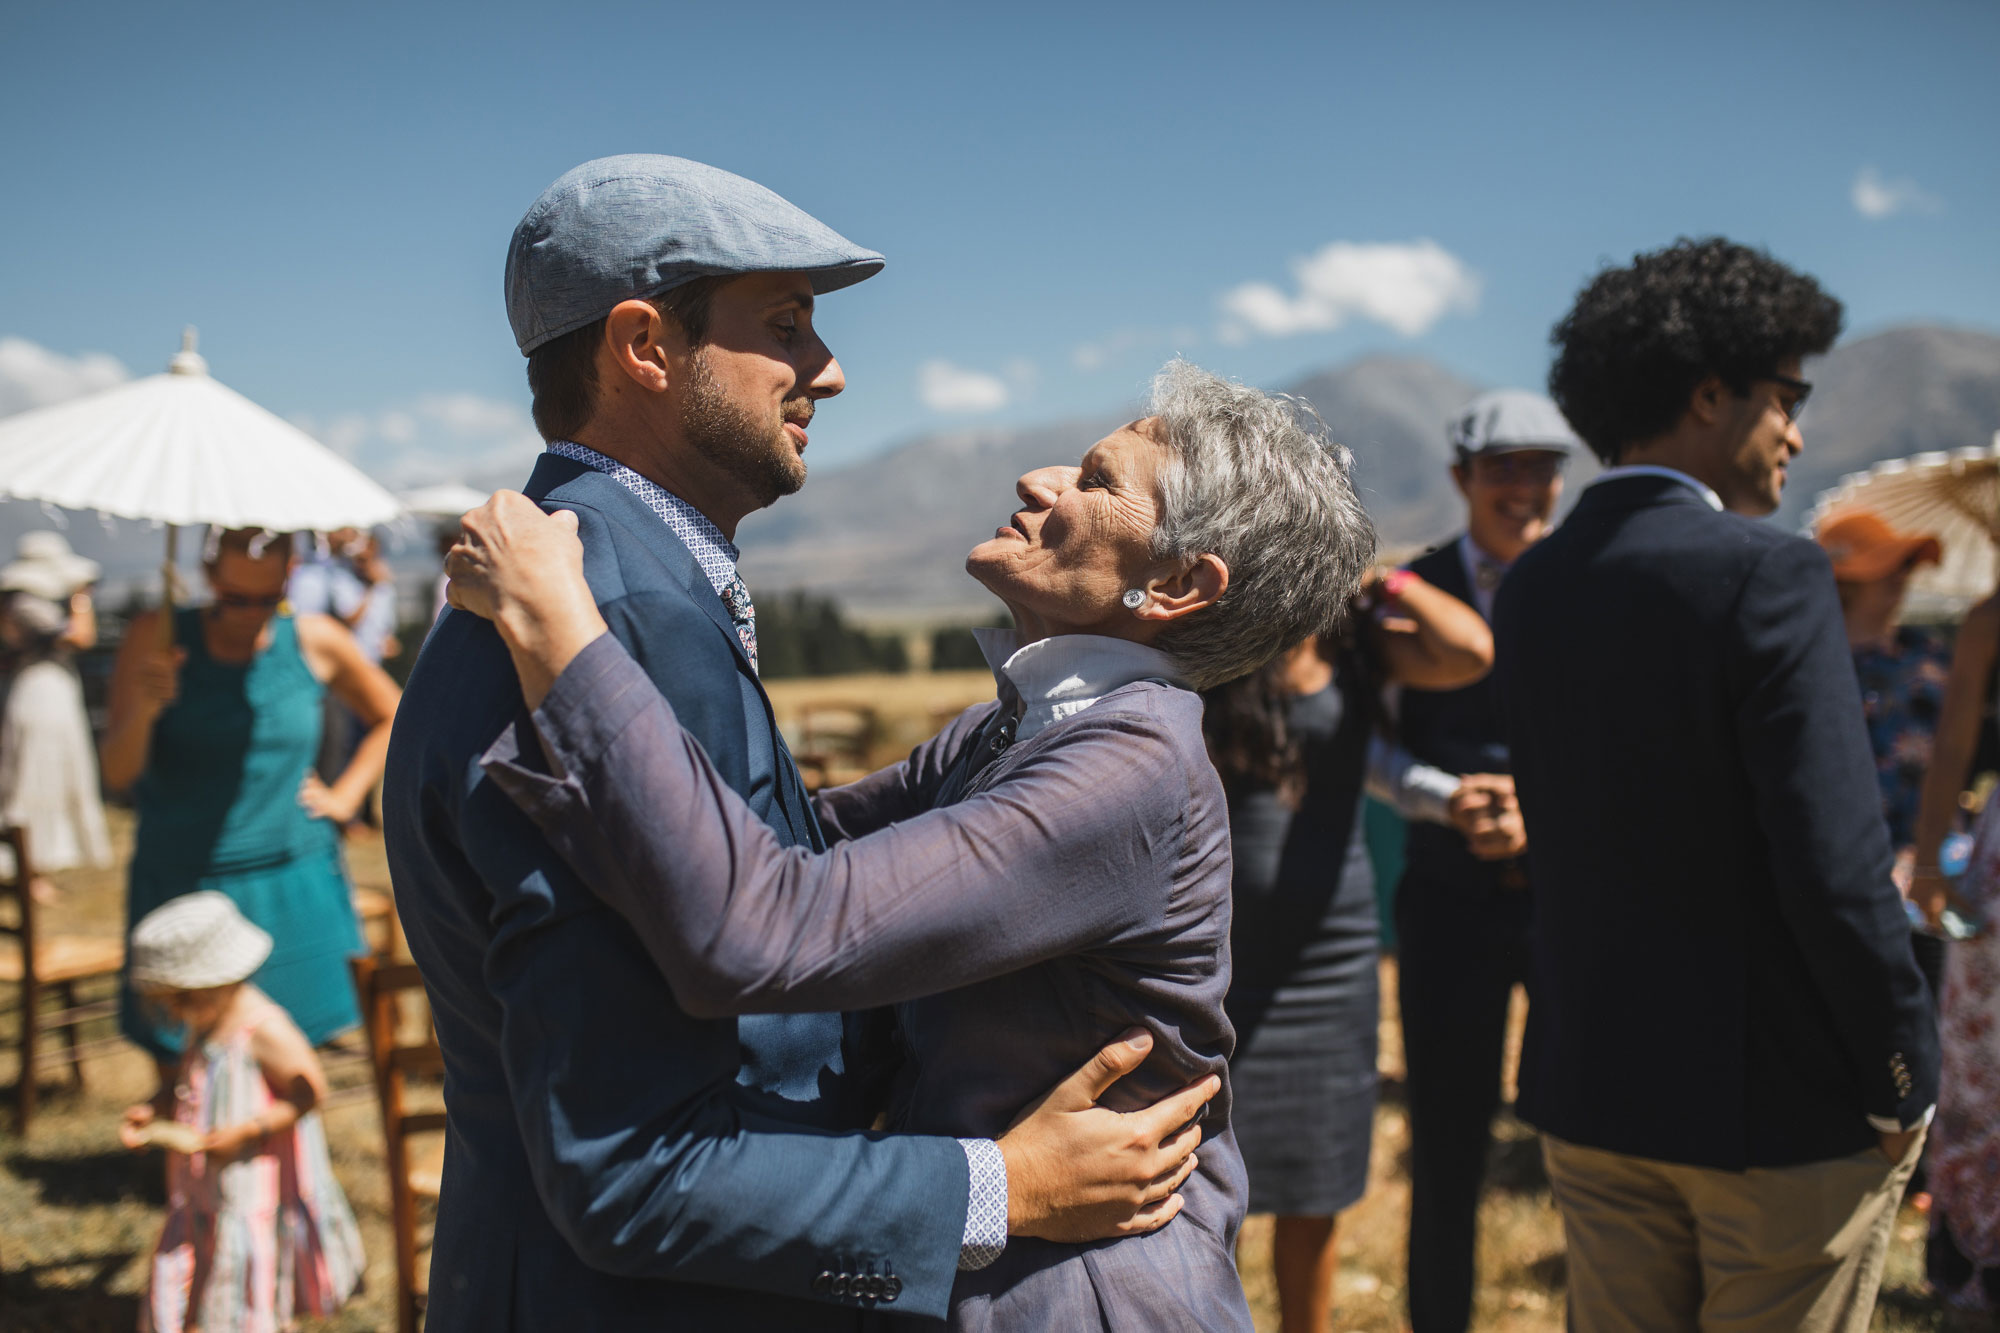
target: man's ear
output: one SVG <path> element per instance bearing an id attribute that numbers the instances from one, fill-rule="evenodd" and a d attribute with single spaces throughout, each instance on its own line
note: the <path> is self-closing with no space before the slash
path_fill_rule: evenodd
<path id="1" fill-rule="evenodd" d="M 649 302 L 633 299 L 618 303 L 606 317 L 600 364 L 606 359 L 617 373 L 613 376 L 600 375 L 600 391 L 616 392 L 628 383 L 650 393 L 664 393 L 673 382 L 676 354 L 684 341 L 676 324 L 664 318 Z"/>
<path id="2" fill-rule="evenodd" d="M 1687 412 L 1695 422 L 1705 427 L 1711 427 L 1723 420 L 1730 410 L 1732 401 L 1737 395 L 1719 376 L 1709 375 L 1696 384 L 1690 396 Z"/>
<path id="3" fill-rule="evenodd" d="M 1450 465 L 1449 471 L 1454 483 L 1462 498 L 1469 500 L 1469 469 L 1467 464 L 1463 462 L 1455 462 Z"/>
<path id="4" fill-rule="evenodd" d="M 1229 581 L 1229 572 L 1225 563 L 1212 553 L 1204 553 L 1184 570 L 1151 580 L 1144 586 L 1149 597 L 1134 613 L 1139 619 L 1164 622 L 1174 620 L 1217 602 L 1225 592 Z"/>

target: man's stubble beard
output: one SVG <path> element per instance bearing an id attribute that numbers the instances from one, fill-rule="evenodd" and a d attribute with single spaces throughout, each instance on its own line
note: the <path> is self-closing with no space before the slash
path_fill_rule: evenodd
<path id="1" fill-rule="evenodd" d="M 808 470 L 783 427 L 786 420 L 803 423 L 812 417 L 812 400 L 803 397 L 783 403 L 780 420 L 767 428 L 754 413 L 731 401 L 712 377 L 704 355 L 698 351 L 690 358 L 682 412 L 683 436 L 694 448 L 747 490 L 762 508 L 801 489 Z"/>

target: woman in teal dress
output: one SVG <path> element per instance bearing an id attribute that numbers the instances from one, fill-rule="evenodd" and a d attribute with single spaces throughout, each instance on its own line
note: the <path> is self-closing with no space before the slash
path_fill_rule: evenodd
<path id="1" fill-rule="evenodd" d="M 157 611 L 133 619 L 113 670 L 108 727 L 100 753 L 106 785 L 135 792 L 139 829 L 129 875 L 128 926 L 171 898 L 207 888 L 222 891 L 276 943 L 252 982 L 284 1008 L 315 1045 L 359 1023 L 346 959 L 363 949 L 340 846 L 339 827 L 357 814 L 380 776 L 398 690 L 340 623 L 327 616 L 294 617 L 282 608 L 293 556 L 291 539 L 251 529 L 220 533 L 204 566 L 213 597 L 209 606 L 174 610 L 171 647 Z M 348 769 L 327 787 L 312 772 L 328 690 L 370 726 Z M 126 987 L 121 1004 L 121 1029 L 164 1064 L 178 1054 L 180 1035 L 164 1016 L 152 1012 Z"/>

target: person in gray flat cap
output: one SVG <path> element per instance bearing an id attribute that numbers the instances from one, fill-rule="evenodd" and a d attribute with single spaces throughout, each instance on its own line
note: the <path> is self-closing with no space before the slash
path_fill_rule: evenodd
<path id="1" fill-rule="evenodd" d="M 1206 1084 L 1126 1114 L 1093 1105 L 1110 1082 L 1141 1065 L 1152 1039 L 1115 1040 L 996 1141 L 868 1133 L 896 1071 L 888 1012 L 707 1017 L 685 1011 L 634 928 L 610 910 L 480 767 L 481 754 L 525 706 L 508 650 L 490 623 L 454 609 L 440 618 L 415 665 L 389 758 L 384 801 L 388 854 L 410 948 L 427 981 L 446 1065 L 447 1153 L 433 1254 L 427 1326 L 435 1333 L 513 1329 L 857 1329 L 869 1310 L 944 1317 L 958 1272 L 992 1263 L 1011 1233 L 1086 1239 L 1158 1226 L 1197 1136 L 1178 1133 L 1213 1091 Z M 629 155 L 587 162 L 551 184 L 516 227 L 506 260 L 506 303 L 548 449 L 522 489 L 545 510 L 573 514 L 595 609 L 736 793 L 783 847 L 820 852 L 827 842 L 757 676 L 756 614 L 730 542 L 740 519 L 803 485 L 808 427 L 820 402 L 843 391 L 845 375 L 815 328 L 816 298 L 876 274 L 884 261 L 756 183 L 673 156 Z"/>
<path id="2" fill-rule="evenodd" d="M 1496 1112 L 1508 1008 L 1514 987 L 1528 979 L 1532 901 L 1525 835 L 1490 679 L 1450 690 L 1403 689 L 1398 700 L 1398 753 L 1377 771 L 1378 787 L 1408 819 L 1404 872 L 1394 900 L 1399 952 L 1398 987 L 1406 1058 L 1411 1150 L 1408 1311 L 1414 1333 L 1459 1333 L 1470 1325 L 1475 1284 L 1475 1222 Z M 1567 462 L 1581 444 L 1552 400 L 1528 391 L 1503 388 L 1474 397 L 1447 422 L 1452 478 L 1467 503 L 1466 531 L 1411 563 L 1406 575 L 1431 583 L 1492 619 L 1496 593 L 1513 562 L 1550 532 Z"/>

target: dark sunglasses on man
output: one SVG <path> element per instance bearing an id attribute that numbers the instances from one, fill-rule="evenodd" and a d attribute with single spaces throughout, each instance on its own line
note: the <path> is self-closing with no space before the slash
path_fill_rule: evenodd
<path id="1" fill-rule="evenodd" d="M 1796 421 L 1813 390 L 1813 384 L 1809 381 L 1774 373 L 1759 377 L 1788 391 L 1793 396 L 1787 401 L 1782 401 L 1781 405 L 1790 420 Z"/>

